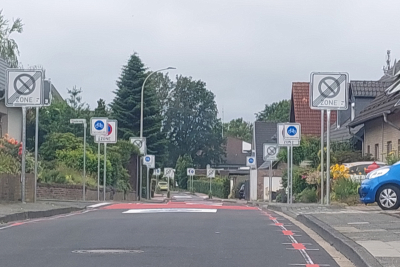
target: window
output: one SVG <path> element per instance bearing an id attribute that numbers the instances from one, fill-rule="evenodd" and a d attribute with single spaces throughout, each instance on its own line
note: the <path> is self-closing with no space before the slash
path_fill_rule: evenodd
<path id="1" fill-rule="evenodd" d="M 387 143 L 387 154 L 388 156 L 391 151 L 392 153 L 392 143 L 393 142 L 389 141 Z"/>
<path id="2" fill-rule="evenodd" d="M 379 144 L 375 144 L 374 158 L 375 160 L 379 160 Z"/>
<path id="3" fill-rule="evenodd" d="M 397 150 L 398 154 L 398 157 L 400 157 L 400 139 L 398 139 L 398 146 Z"/>
<path id="4" fill-rule="evenodd" d="M 370 146 L 369 144 L 367 147 L 367 155 L 371 155 Z"/>

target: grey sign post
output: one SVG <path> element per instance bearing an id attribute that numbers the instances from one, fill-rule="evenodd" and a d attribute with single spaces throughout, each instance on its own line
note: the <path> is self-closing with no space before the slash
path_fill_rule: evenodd
<path id="1" fill-rule="evenodd" d="M 279 151 L 279 146 L 276 144 L 270 144 L 266 143 L 264 144 L 263 145 L 263 157 L 264 161 L 269 162 L 269 187 L 269 201 L 271 204 L 272 200 L 272 168 L 273 162 L 277 160 L 277 158 Z"/>
<path id="2" fill-rule="evenodd" d="M 327 141 L 326 176 L 326 204 L 330 205 L 330 132 L 331 110 L 348 110 L 348 83 L 349 77 L 348 73 L 342 72 L 334 72 L 330 73 L 318 72 L 313 72 L 310 76 L 310 108 L 312 109 L 321 110 L 321 201 L 323 204 L 323 180 L 324 164 L 323 160 L 324 148 L 324 143 L 323 139 L 324 131 L 324 109 L 327 113 Z"/>
<path id="3" fill-rule="evenodd" d="M 24 204 L 26 200 L 25 192 L 26 184 L 26 179 L 25 175 L 26 169 L 26 115 L 28 107 L 39 107 L 43 106 L 43 72 L 39 70 L 8 69 L 7 68 L 6 75 L 5 105 L 8 107 L 22 107 L 23 124 L 22 127 L 22 144 L 21 177 L 21 200 Z M 37 176 L 37 151 L 35 151 L 36 160 L 35 161 L 35 179 Z M 35 183 L 35 193 L 34 200 L 36 200 L 36 180 Z"/>

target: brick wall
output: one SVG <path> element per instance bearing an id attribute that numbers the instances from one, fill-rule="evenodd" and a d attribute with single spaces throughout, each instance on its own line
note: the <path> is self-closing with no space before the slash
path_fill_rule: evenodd
<path id="1" fill-rule="evenodd" d="M 388 142 L 391 142 L 392 148 L 391 150 L 399 153 L 398 149 L 399 145 L 400 133 L 397 129 L 384 122 L 383 117 L 365 123 L 364 152 L 366 155 L 368 152 L 368 146 L 370 146 L 370 153 L 375 157 L 375 145 L 378 144 L 379 146 L 378 160 L 381 161 L 385 161 L 388 150 Z M 396 125 L 400 126 L 400 118 L 399 114 L 393 114 L 388 116 L 388 120 L 392 122 Z"/>
<path id="2" fill-rule="evenodd" d="M 21 180 L 21 176 L 19 175 L 0 174 L 0 201 L 8 201 L 12 202 L 21 200 L 21 186 L 22 188 Z M 26 174 L 25 185 L 25 198 L 26 202 L 33 202 L 34 198 L 34 174 Z"/>
<path id="3" fill-rule="evenodd" d="M 269 177 L 269 169 L 258 169 L 257 172 L 257 199 L 264 199 L 264 177 Z M 282 177 L 282 173 L 285 168 L 286 170 L 286 164 L 284 163 L 279 163 L 279 166 L 278 164 L 277 169 L 272 169 L 272 176 L 275 177 Z"/>
<path id="4" fill-rule="evenodd" d="M 74 185 L 52 184 L 38 184 L 37 191 L 37 199 L 46 199 L 69 200 L 82 200 L 83 196 L 82 185 Z M 122 201 L 126 200 L 131 201 L 135 200 L 136 196 L 135 192 L 129 192 L 125 194 L 123 191 L 111 190 L 107 187 L 106 194 L 106 200 Z M 85 193 L 85 200 L 97 200 L 97 188 L 88 188 L 87 186 Z M 103 191 L 100 187 L 100 200 L 103 200 Z"/>

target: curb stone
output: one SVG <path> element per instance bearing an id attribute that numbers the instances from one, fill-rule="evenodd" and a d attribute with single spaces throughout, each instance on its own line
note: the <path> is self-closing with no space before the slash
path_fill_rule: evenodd
<path id="1" fill-rule="evenodd" d="M 290 211 L 285 207 L 279 207 L 264 205 L 260 207 L 260 208 L 278 211 L 282 212 L 302 223 L 306 226 L 311 229 L 319 235 L 326 241 L 335 248 L 352 262 L 358 267 L 382 267 L 378 260 L 371 255 L 366 249 L 357 243 L 325 223 L 311 215 L 302 214 L 298 215 Z"/>
<path id="2" fill-rule="evenodd" d="M 0 223 L 6 223 L 16 221 L 20 221 L 24 220 L 41 218 L 45 217 L 49 217 L 64 214 L 84 210 L 87 208 L 67 207 L 67 208 L 63 208 L 47 210 L 43 211 L 30 211 L 12 214 L 1 217 L 0 218 Z"/>

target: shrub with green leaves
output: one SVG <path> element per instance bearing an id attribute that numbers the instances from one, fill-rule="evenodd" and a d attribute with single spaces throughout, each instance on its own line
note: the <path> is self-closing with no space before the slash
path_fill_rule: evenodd
<path id="1" fill-rule="evenodd" d="M 211 187 L 212 195 L 216 197 L 225 199 L 229 197 L 230 191 L 230 180 L 227 178 L 216 178 L 212 180 Z M 195 180 L 193 181 L 193 185 L 194 191 L 200 193 L 209 194 L 210 190 L 210 183 L 209 179 L 205 180 L 201 179 L 202 180 Z"/>
<path id="2" fill-rule="evenodd" d="M 315 188 L 307 188 L 302 191 L 302 192 L 297 195 L 296 202 L 307 203 L 316 203 L 318 200 L 317 193 Z"/>
<path id="3" fill-rule="evenodd" d="M 357 190 L 358 190 L 359 183 L 347 178 L 340 178 L 336 180 L 333 183 L 332 192 L 333 190 L 332 196 L 334 200 L 342 202 L 345 202 L 346 200 L 355 196 L 358 198 L 358 194 Z"/>

